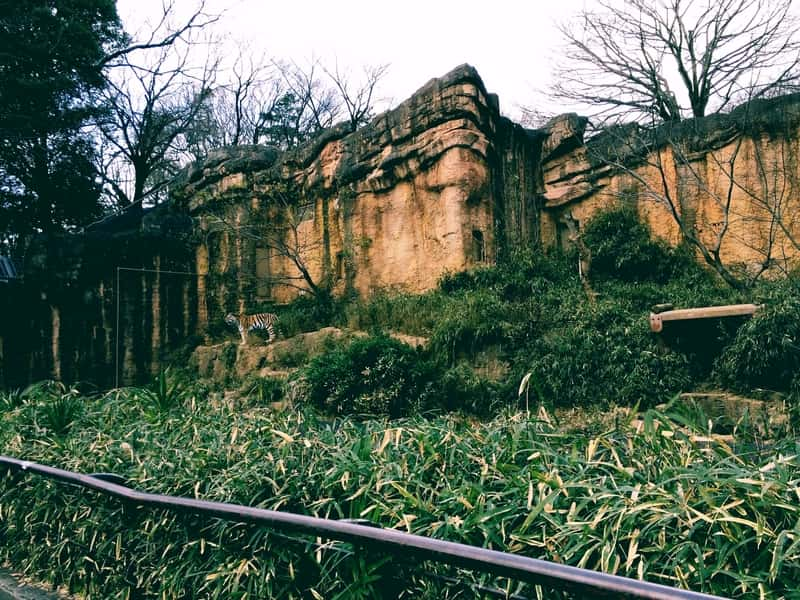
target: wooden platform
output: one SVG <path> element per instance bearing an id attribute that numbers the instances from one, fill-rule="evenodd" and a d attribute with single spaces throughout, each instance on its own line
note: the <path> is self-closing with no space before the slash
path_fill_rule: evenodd
<path id="1" fill-rule="evenodd" d="M 652 331 L 658 333 L 662 331 L 665 322 L 682 321 L 704 319 L 711 319 L 753 315 L 763 305 L 749 304 L 738 304 L 734 305 L 730 305 L 672 310 L 668 310 L 663 312 L 651 312 L 649 317 L 650 325 Z"/>

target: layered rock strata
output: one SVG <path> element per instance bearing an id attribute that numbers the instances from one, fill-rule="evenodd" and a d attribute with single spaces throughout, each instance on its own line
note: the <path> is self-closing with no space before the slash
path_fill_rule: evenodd
<path id="1" fill-rule="evenodd" d="M 337 294 L 350 293 L 365 295 L 387 289 L 418 292 L 432 288 L 443 273 L 494 261 L 506 236 L 518 243 L 535 243 L 539 235 L 536 160 L 541 138 L 500 116 L 496 98 L 489 94 L 474 69 L 464 65 L 429 83 L 395 109 L 378 116 L 367 126 L 353 133 L 344 126 L 335 127 L 304 147 L 282 154 L 266 147 L 243 147 L 219 150 L 189 170 L 173 197 L 199 221 L 204 247 L 198 250 L 198 271 L 215 281 L 209 294 L 211 313 L 227 310 L 249 310 L 252 300 L 269 299 L 281 302 L 295 297 L 300 289 L 309 287 L 298 267 L 305 268 L 315 284 L 324 285 Z M 220 281 L 234 271 L 238 276 Z"/>
<path id="2" fill-rule="evenodd" d="M 541 165 L 544 199 L 541 220 L 543 241 L 550 245 L 569 243 L 567 220 L 583 224 L 600 209 L 623 204 L 634 208 L 655 235 L 676 246 L 688 235 L 695 236 L 708 250 L 718 250 L 721 263 L 752 275 L 766 266 L 772 274 L 787 273 L 797 264 L 800 235 L 800 167 L 798 143 L 800 136 L 800 95 L 793 95 L 745 104 L 728 113 L 645 130 L 634 125 L 612 128 L 584 141 L 586 120 L 574 115 L 563 115 L 548 123 Z"/>

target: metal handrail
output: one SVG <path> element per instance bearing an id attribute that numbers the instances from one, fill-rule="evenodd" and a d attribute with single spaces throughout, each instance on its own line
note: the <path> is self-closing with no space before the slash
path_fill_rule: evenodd
<path id="1" fill-rule="evenodd" d="M 251 523 L 283 530 L 292 530 L 336 540 L 374 547 L 393 553 L 413 554 L 421 560 L 428 560 L 488 573 L 558 590 L 572 592 L 592 597 L 603 596 L 642 598 L 654 600 L 720 600 L 721 597 L 550 562 L 518 555 L 368 525 L 232 504 L 141 492 L 129 487 L 109 482 L 108 474 L 86 475 L 0 455 L 0 464 L 14 472 L 30 473 L 93 490 L 138 505 L 218 518 L 230 521 Z"/>

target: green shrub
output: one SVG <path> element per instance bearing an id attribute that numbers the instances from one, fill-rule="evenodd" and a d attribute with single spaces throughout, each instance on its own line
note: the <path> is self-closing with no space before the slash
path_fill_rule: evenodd
<path id="1" fill-rule="evenodd" d="M 368 331 L 397 330 L 413 335 L 428 336 L 435 326 L 442 313 L 448 312 L 454 300 L 443 295 L 436 289 L 423 294 L 400 294 L 378 293 L 363 301 L 354 301 L 345 308 L 345 321 L 350 328 Z"/>
<path id="2" fill-rule="evenodd" d="M 70 430 L 75 420 L 81 409 L 80 400 L 72 394 L 67 393 L 56 396 L 42 406 L 42 411 L 47 428 L 51 430 L 55 435 L 60 436 L 67 434 Z"/>
<path id="3" fill-rule="evenodd" d="M 7 391 L 0 390 L 0 409 L 7 411 L 13 410 L 21 406 L 25 400 L 25 395 L 21 389 L 12 389 Z"/>
<path id="4" fill-rule="evenodd" d="M 693 444 L 682 427 L 654 412 L 645 413 L 641 431 L 621 426 L 590 436 L 567 432 L 517 414 L 482 422 L 450 416 L 388 423 L 383 420 L 321 419 L 310 412 L 242 411 L 220 404 L 146 420 L 135 388 L 88 400 L 63 443 L 43 443 L 30 402 L 7 416 L 0 431 L 0 452 L 85 473 L 112 472 L 124 477 L 135 490 L 253 506 L 333 519 L 363 519 L 380 526 L 443 539 L 734 598 L 793 599 L 800 584 L 800 554 L 795 542 L 800 509 L 797 499 L 798 454 L 795 439 L 776 440 L 769 452 L 736 454 L 724 443 Z M 382 597 L 423 598 L 485 597 L 479 590 L 449 585 L 440 576 L 452 576 L 454 569 L 396 554 L 387 565 L 384 552 L 352 552 L 354 546 L 272 528 L 132 505 L 28 474 L 0 475 L 0 562 L 86 598 L 288 598 Z M 498 587 L 496 578 L 459 570 L 459 580 Z M 538 597 L 534 586 L 511 587 L 509 596 Z"/>
<path id="5" fill-rule="evenodd" d="M 796 438 L 800 432 L 800 373 L 797 373 L 792 380 L 786 400 L 789 423 L 792 433 Z"/>
<path id="6" fill-rule="evenodd" d="M 591 278 L 605 278 L 626 281 L 653 281 L 664 282 L 683 269 L 693 268 L 693 261 L 685 251 L 673 251 L 664 242 L 654 240 L 648 228 L 639 218 L 636 212 L 629 208 L 617 208 L 597 213 L 585 226 L 581 234 L 584 242 L 591 252 Z"/>
<path id="7" fill-rule="evenodd" d="M 441 375 L 441 395 L 440 406 L 447 411 L 458 411 L 485 418 L 495 415 L 503 408 L 508 406 L 505 385 L 482 378 L 467 363 L 460 363 L 448 369 Z"/>
<path id="8" fill-rule="evenodd" d="M 512 252 L 496 265 L 478 268 L 468 271 L 444 274 L 439 282 L 439 289 L 446 294 L 456 294 L 467 291 L 490 291 L 502 299 L 508 301 L 526 300 L 544 288 L 571 282 L 578 283 L 577 271 L 574 266 L 577 261 L 575 251 L 566 252 L 545 252 L 540 249 L 520 249 Z"/>
<path id="9" fill-rule="evenodd" d="M 312 405 L 332 415 L 385 415 L 393 418 L 421 412 L 429 407 L 433 399 L 437 372 L 433 364 L 428 361 L 423 354 L 403 343 L 384 335 L 379 335 L 356 340 L 345 347 L 336 348 L 317 357 L 301 372 L 307 387 L 308 399 Z"/>
<path id="10" fill-rule="evenodd" d="M 31 401 L 36 415 L 36 421 L 50 433 L 58 437 L 68 434 L 74 422 L 81 415 L 83 407 L 83 401 L 76 389 L 69 389 L 63 383 L 54 381 L 44 381 L 28 387 L 20 396 L 25 399 Z"/>
<path id="11" fill-rule="evenodd" d="M 741 327 L 733 341 L 723 352 L 716 362 L 715 371 L 720 382 L 733 389 L 745 392 L 757 388 L 788 392 L 793 379 L 800 371 L 800 308 L 799 285 L 786 283 L 786 296 L 776 298 Z"/>
<path id="12" fill-rule="evenodd" d="M 148 388 L 142 390 L 142 396 L 158 411 L 168 411 L 182 404 L 190 392 L 188 387 L 179 374 L 175 374 L 168 368 L 162 368 Z"/>
<path id="13" fill-rule="evenodd" d="M 258 405 L 263 405 L 281 401 L 284 396 L 284 380 L 268 377 L 251 376 L 244 380 L 240 389 L 248 399 Z"/>
<path id="14" fill-rule="evenodd" d="M 459 356 L 471 357 L 485 347 L 505 341 L 511 337 L 513 325 L 520 316 L 515 311 L 516 306 L 502 300 L 490 291 L 484 290 L 476 290 L 471 292 L 465 292 L 458 295 L 459 301 L 450 306 L 450 311 L 441 315 L 433 331 L 429 342 L 431 350 L 452 365 Z"/>
<path id="15" fill-rule="evenodd" d="M 517 361 L 519 378 L 526 372 L 531 372 L 540 386 L 547 402 L 557 406 L 569 406 L 613 403 L 651 405 L 691 385 L 690 363 L 684 355 L 660 348 L 643 315 L 635 313 L 627 313 L 612 303 L 602 303 L 595 309 L 586 308 L 575 313 L 569 325 L 550 330 L 533 344 Z"/>
<path id="16" fill-rule="evenodd" d="M 299 297 L 287 306 L 269 310 L 276 313 L 279 317 L 277 328 L 287 338 L 298 334 L 317 330 L 324 327 L 334 325 L 341 321 L 342 308 L 342 301 L 335 299 L 328 293 L 321 292 L 319 296 L 313 296 L 307 295 Z"/>

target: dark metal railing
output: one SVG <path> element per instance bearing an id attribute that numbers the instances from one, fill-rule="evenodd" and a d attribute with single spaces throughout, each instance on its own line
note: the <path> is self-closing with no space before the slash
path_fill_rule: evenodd
<path id="1" fill-rule="evenodd" d="M 111 474 L 85 475 L 0 455 L 0 467 L 5 467 L 13 472 L 34 474 L 96 491 L 137 505 L 218 518 L 229 521 L 250 523 L 281 530 L 289 530 L 380 549 L 393 554 L 412 555 L 423 561 L 432 561 L 483 572 L 557 590 L 571 592 L 584 597 L 602 596 L 640 598 L 655 600 L 713 600 L 721 597 L 666 586 L 498 551 L 471 546 L 348 521 L 328 519 L 232 504 L 141 492 L 118 483 L 123 479 Z"/>

